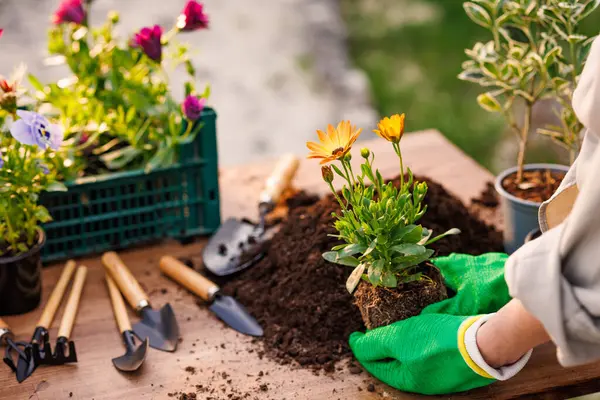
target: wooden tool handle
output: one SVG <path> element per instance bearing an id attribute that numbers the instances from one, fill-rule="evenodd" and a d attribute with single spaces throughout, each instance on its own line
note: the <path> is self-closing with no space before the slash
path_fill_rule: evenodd
<path id="1" fill-rule="evenodd" d="M 131 306 L 138 311 L 146 305 L 148 304 L 148 297 L 142 288 L 129 270 L 120 258 L 115 252 L 108 252 L 103 254 L 102 261 L 108 273 L 113 279 Z"/>
<path id="2" fill-rule="evenodd" d="M 54 319 L 55 314 L 60 304 L 66 289 L 75 269 L 76 263 L 72 260 L 68 260 L 57 283 L 54 288 L 39 320 L 37 326 L 49 329 Z"/>
<path id="3" fill-rule="evenodd" d="M 106 274 L 106 279 L 107 285 L 113 308 L 115 319 L 117 323 L 120 333 L 127 331 L 131 331 L 132 329 L 125 305 L 123 298 L 113 279 L 111 278 L 109 274 Z"/>
<path id="4" fill-rule="evenodd" d="M 220 288 L 208 279 L 171 256 L 163 256 L 159 261 L 160 268 L 163 273 L 183 286 L 190 291 L 201 297 L 204 301 L 211 301 Z"/>
<path id="5" fill-rule="evenodd" d="M 260 203 L 267 203 L 276 204 L 282 193 L 292 180 L 299 166 L 299 158 L 291 154 L 289 154 L 282 157 L 276 166 L 273 172 L 266 182 L 265 188 L 261 193 L 259 199 Z"/>
<path id="6" fill-rule="evenodd" d="M 63 315 L 58 333 L 58 337 L 64 337 L 68 339 L 70 337 L 77 313 L 81 296 L 87 273 L 87 266 L 79 266 L 75 275 L 74 281 Z"/>

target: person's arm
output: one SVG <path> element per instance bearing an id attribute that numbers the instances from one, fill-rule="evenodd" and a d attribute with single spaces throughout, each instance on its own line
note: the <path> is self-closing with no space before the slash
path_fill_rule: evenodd
<path id="1" fill-rule="evenodd" d="M 542 324 L 525 309 L 519 300 L 513 299 L 488 320 L 478 329 L 476 337 L 477 345 L 482 356 L 490 367 L 497 368 L 515 363 L 525 355 L 531 349 L 550 340 Z"/>
<path id="2" fill-rule="evenodd" d="M 519 300 L 525 309 L 541 322 L 557 347 L 557 358 L 564 367 L 600 360 L 600 212 L 600 111 L 600 38 L 596 38 L 593 44 L 573 97 L 573 107 L 586 132 L 581 151 L 569 176 L 574 176 L 578 195 L 564 221 L 544 232 L 541 237 L 526 244 L 511 256 L 506 264 L 505 276 L 511 295 Z M 540 220 L 559 222 L 554 218 L 550 218 L 551 206 L 541 208 Z M 558 201 L 559 192 L 552 201 Z"/>

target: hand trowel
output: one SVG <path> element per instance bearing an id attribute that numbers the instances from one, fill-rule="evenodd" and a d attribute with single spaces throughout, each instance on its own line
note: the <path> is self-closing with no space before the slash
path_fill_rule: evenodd
<path id="1" fill-rule="evenodd" d="M 246 220 L 231 218 L 224 222 L 219 229 L 211 238 L 203 250 L 202 255 L 205 267 L 215 275 L 222 276 L 231 274 L 249 267 L 260 260 L 265 254 L 257 250 L 253 255 L 253 249 L 260 249 L 260 244 L 268 238 L 266 227 L 266 217 L 274 208 L 281 196 L 292 180 L 299 166 L 299 159 L 293 155 L 286 155 L 280 159 L 271 175 L 267 180 L 265 186 L 259 198 L 259 216 L 260 220 L 258 226 Z M 241 258 L 245 254 L 250 256 Z"/>

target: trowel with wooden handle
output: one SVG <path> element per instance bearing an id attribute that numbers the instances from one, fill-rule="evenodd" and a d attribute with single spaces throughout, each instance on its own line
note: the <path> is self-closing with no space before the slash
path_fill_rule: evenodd
<path id="1" fill-rule="evenodd" d="M 136 349 L 134 335 L 125 306 L 123 298 L 112 278 L 107 273 L 106 278 L 107 285 L 113 308 L 115 318 L 120 332 L 122 336 L 126 351 L 124 355 L 112 359 L 113 364 L 118 370 L 126 372 L 132 372 L 137 370 L 143 363 L 145 359 L 149 343 L 147 337 Z"/>
<path id="2" fill-rule="evenodd" d="M 107 272 L 115 282 L 122 293 L 128 302 L 141 316 L 142 320 L 133 326 L 133 330 L 136 335 L 141 340 L 148 338 L 150 346 L 160 350 L 172 352 L 176 350 L 179 336 L 179 328 L 172 307 L 167 303 L 158 311 L 152 309 L 147 295 L 129 270 L 117 254 L 113 252 L 108 252 L 103 254 L 102 259 L 103 264 Z"/>
<path id="3" fill-rule="evenodd" d="M 169 256 L 163 256 L 160 260 L 160 268 L 163 273 L 193 293 L 197 295 L 210 304 L 209 309 L 228 325 L 239 332 L 251 336 L 263 336 L 263 330 L 256 320 L 248 313 L 246 309 L 233 298 L 222 294 L 218 286 L 197 272 L 188 267 L 184 264 L 173 257 Z"/>
<path id="4" fill-rule="evenodd" d="M 218 230 L 210 239 L 208 243 L 204 248 L 202 254 L 204 265 L 211 272 L 219 276 L 228 275 L 252 266 L 264 256 L 264 252 L 258 251 L 252 253 L 252 249 L 259 249 L 260 244 L 268 238 L 265 233 L 266 217 L 274 208 L 281 196 L 292 180 L 299 166 L 299 159 L 295 156 L 290 154 L 281 158 L 270 177 L 266 181 L 265 187 L 259 198 L 259 211 L 260 223 L 256 225 L 246 220 L 231 218 L 224 222 Z M 240 257 L 245 253 L 253 255 L 244 260 Z"/>

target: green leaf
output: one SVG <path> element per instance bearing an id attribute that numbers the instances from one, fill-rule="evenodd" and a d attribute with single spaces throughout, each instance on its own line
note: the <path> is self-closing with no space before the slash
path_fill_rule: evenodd
<path id="1" fill-rule="evenodd" d="M 528 32 L 525 27 L 513 25 L 503 25 L 502 32 L 506 38 L 515 42 L 527 44 L 529 41 Z"/>
<path id="2" fill-rule="evenodd" d="M 46 191 L 51 192 L 65 192 L 68 190 L 67 187 L 61 182 L 55 181 L 51 183 L 46 187 Z"/>
<path id="3" fill-rule="evenodd" d="M 484 75 L 479 69 L 468 69 L 470 70 L 465 70 L 461 72 L 458 76 L 459 79 L 464 81 L 468 81 L 478 83 L 480 83 Z"/>
<path id="4" fill-rule="evenodd" d="M 366 256 L 370 254 L 375 248 L 377 244 L 377 238 L 370 243 L 370 244 L 368 248 L 364 251 L 363 256 Z"/>
<path id="5" fill-rule="evenodd" d="M 413 229 L 406 233 L 401 239 L 403 242 L 412 243 L 417 243 L 421 240 L 422 236 L 423 229 L 422 226 L 418 225 L 408 225 L 413 227 Z"/>
<path id="6" fill-rule="evenodd" d="M 569 43 L 574 44 L 587 40 L 587 36 L 579 34 L 570 34 L 567 39 Z"/>
<path id="7" fill-rule="evenodd" d="M 454 228 L 450 229 L 444 233 L 437 236 L 429 240 L 425 243 L 425 245 L 429 245 L 447 236 L 452 235 L 457 235 L 461 233 L 461 231 L 457 228 Z"/>
<path id="8" fill-rule="evenodd" d="M 35 216 L 39 221 L 43 223 L 48 222 L 52 219 L 48 211 L 45 207 L 39 206 L 35 211 Z"/>
<path id="9" fill-rule="evenodd" d="M 397 279 L 395 274 L 391 272 L 387 272 L 382 275 L 381 280 L 382 284 L 386 287 L 393 288 L 397 287 L 398 285 Z"/>
<path id="10" fill-rule="evenodd" d="M 363 273 L 365 269 L 365 265 L 366 264 L 362 263 L 355 268 L 349 277 L 346 283 L 346 288 L 351 295 L 360 282 Z"/>
<path id="11" fill-rule="evenodd" d="M 489 92 L 481 94 L 477 97 L 477 101 L 481 107 L 487 111 L 492 112 L 502 112 L 502 107 L 496 98 Z"/>
<path id="12" fill-rule="evenodd" d="M 410 243 L 403 243 L 405 244 L 396 245 L 391 247 L 390 250 L 393 251 L 404 254 L 405 255 L 420 255 L 425 253 L 426 252 L 426 248 L 424 246 L 416 244 Z"/>
<path id="13" fill-rule="evenodd" d="M 421 239 L 417 244 L 421 245 L 425 245 L 433 233 L 433 231 L 429 229 L 423 228 L 423 234 Z"/>
<path id="14" fill-rule="evenodd" d="M 336 263 L 337 259 L 338 259 L 338 255 L 337 251 L 330 251 L 322 254 L 322 257 L 327 261 L 332 263 Z"/>
<path id="15" fill-rule="evenodd" d="M 337 252 L 339 258 L 341 258 L 356 255 L 354 254 L 365 252 L 363 251 L 367 250 L 367 246 L 359 244 L 354 243 L 347 246 L 343 249 Z"/>
<path id="16" fill-rule="evenodd" d="M 28 74 L 28 79 L 32 86 L 37 90 L 43 92 L 44 90 L 44 86 L 34 75 L 30 74 Z"/>
<path id="17" fill-rule="evenodd" d="M 342 265 L 354 267 L 358 266 L 360 263 L 360 261 L 354 257 L 350 256 L 346 256 L 348 257 L 344 257 L 338 258 L 335 262 L 335 263 Z"/>
<path id="18" fill-rule="evenodd" d="M 344 179 L 346 179 L 346 177 L 342 171 L 334 164 L 329 164 L 336 173 L 337 174 Z"/>
<path id="19" fill-rule="evenodd" d="M 367 275 L 370 283 L 375 286 L 379 285 L 381 281 L 382 271 L 384 260 L 379 259 L 369 265 L 368 271 Z"/>
<path id="20" fill-rule="evenodd" d="M 492 20 L 488 12 L 481 6 L 471 2 L 467 2 L 462 5 L 465 11 L 470 19 L 477 24 L 486 28 L 492 27 Z"/>
<path id="21" fill-rule="evenodd" d="M 349 245 L 347 244 L 343 244 L 335 246 L 334 246 L 331 250 L 335 252 L 344 248 Z"/>

